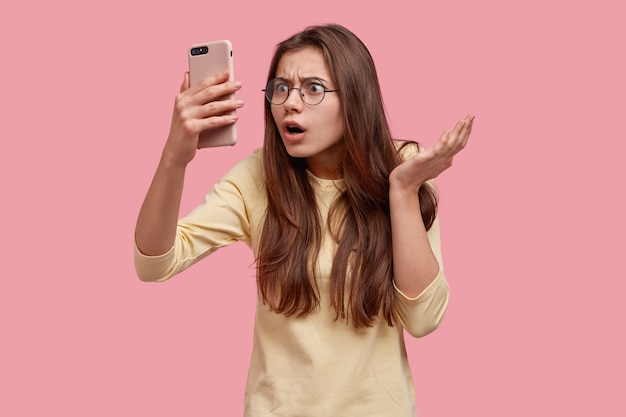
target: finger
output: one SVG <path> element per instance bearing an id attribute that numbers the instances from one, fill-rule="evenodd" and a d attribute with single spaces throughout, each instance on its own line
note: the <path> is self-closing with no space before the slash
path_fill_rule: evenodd
<path id="1" fill-rule="evenodd" d="M 473 115 L 469 115 L 464 119 L 465 121 L 465 125 L 464 127 L 459 134 L 459 143 L 462 149 L 466 145 L 472 130 L 473 125 L 474 117 Z"/>
<path id="2" fill-rule="evenodd" d="M 447 148 L 449 140 L 450 132 L 444 131 L 441 135 L 439 139 L 435 144 L 432 149 L 433 151 L 438 152 L 443 152 L 445 148 Z"/>
<path id="3" fill-rule="evenodd" d="M 199 81 L 191 87 L 191 93 L 195 94 L 201 91 L 209 88 L 226 82 L 229 78 L 229 71 L 223 71 L 218 73 L 214 74 Z"/>
<path id="4" fill-rule="evenodd" d="M 459 152 L 465 145 L 469 136 L 473 122 L 474 116 L 469 115 L 457 122 L 451 132 L 443 132 L 439 140 L 432 149 L 434 150 L 452 156 Z"/>
<path id="5" fill-rule="evenodd" d="M 466 131 L 466 134 L 464 140 L 464 145 L 466 144 L 472 131 L 474 119 L 475 119 L 475 116 L 472 115 L 470 118 Z"/>
<path id="6" fill-rule="evenodd" d="M 229 114 L 225 115 L 214 116 L 198 120 L 198 125 L 199 131 L 203 131 L 215 129 L 229 125 L 233 124 L 238 120 L 238 116 L 235 114 Z"/>
<path id="7" fill-rule="evenodd" d="M 232 94 L 233 94 L 241 88 L 241 83 L 237 81 L 229 81 L 219 84 L 210 86 L 198 92 L 196 98 L 199 104 L 205 104 L 214 101 L 222 99 Z"/>
<path id="8" fill-rule="evenodd" d="M 452 132 L 449 142 L 449 149 L 452 154 L 455 154 L 465 147 L 468 138 L 471 131 L 472 126 L 473 122 L 473 116 L 467 116 L 467 117 L 457 123 L 457 124 Z"/>
<path id="9" fill-rule="evenodd" d="M 444 132 L 441 136 L 440 140 L 434 146 L 433 150 L 443 156 L 447 156 L 454 155 L 456 151 L 457 144 L 460 131 L 462 129 L 463 123 L 462 121 L 459 121 L 452 130 L 448 132 Z"/>
<path id="10" fill-rule="evenodd" d="M 241 100 L 237 99 L 232 99 L 228 100 L 218 100 L 207 103 L 200 107 L 198 114 L 198 118 L 204 118 L 212 116 L 223 115 L 231 112 L 242 107 L 245 103 Z"/>
<path id="11" fill-rule="evenodd" d="M 181 93 L 188 89 L 189 87 L 189 73 L 187 70 L 184 74 L 184 78 L 182 83 L 180 87 L 180 91 Z"/>

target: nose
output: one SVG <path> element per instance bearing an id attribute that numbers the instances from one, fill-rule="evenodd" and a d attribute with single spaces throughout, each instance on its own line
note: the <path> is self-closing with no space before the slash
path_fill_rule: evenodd
<path id="1" fill-rule="evenodd" d="M 292 110 L 301 111 L 303 104 L 303 99 L 302 94 L 300 88 L 294 88 L 289 89 L 286 101 L 283 104 L 287 111 Z M 292 95 L 293 90 L 297 90 L 297 95 Z"/>

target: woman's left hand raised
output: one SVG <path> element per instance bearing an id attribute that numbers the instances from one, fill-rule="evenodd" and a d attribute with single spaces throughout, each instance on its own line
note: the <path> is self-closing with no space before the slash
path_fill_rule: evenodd
<path id="1" fill-rule="evenodd" d="M 391 173 L 389 178 L 390 186 L 397 186 L 402 189 L 414 191 L 420 188 L 423 183 L 436 177 L 452 165 L 453 157 L 465 147 L 469 138 L 471 132 L 474 119 L 474 115 L 468 115 L 462 120 L 458 122 L 452 131 L 443 133 L 440 138 L 432 148 L 420 151 L 411 158 L 396 167 Z"/>

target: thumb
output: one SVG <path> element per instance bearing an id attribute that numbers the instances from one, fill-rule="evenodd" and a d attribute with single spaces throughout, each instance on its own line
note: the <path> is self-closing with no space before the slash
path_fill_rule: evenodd
<path id="1" fill-rule="evenodd" d="M 190 85 L 189 74 L 189 73 L 187 70 L 184 74 L 184 78 L 182 83 L 180 87 L 180 91 L 181 93 L 188 89 Z"/>

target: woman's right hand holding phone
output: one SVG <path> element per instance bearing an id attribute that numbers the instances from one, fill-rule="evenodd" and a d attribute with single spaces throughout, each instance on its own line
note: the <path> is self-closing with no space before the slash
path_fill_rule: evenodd
<path id="1" fill-rule="evenodd" d="M 200 132 L 232 124 L 236 121 L 236 116 L 225 114 L 242 106 L 241 100 L 217 100 L 241 88 L 241 83 L 228 81 L 229 76 L 227 72 L 206 78 L 193 86 L 189 85 L 189 74 L 186 73 L 179 94 L 176 98 L 169 135 L 162 154 L 161 159 L 138 216 L 135 234 L 136 244 L 140 252 L 146 255 L 159 255 L 168 251 L 174 243 L 186 168 L 196 154 Z"/>
<path id="2" fill-rule="evenodd" d="M 217 128 L 235 123 L 237 119 L 236 115 L 228 113 L 243 106 L 243 101 L 237 99 L 217 100 L 222 97 L 235 92 L 241 88 L 241 83 L 234 81 L 228 81 L 229 75 L 227 71 L 209 77 L 190 87 L 189 73 L 186 72 L 178 95 L 175 100 L 169 136 L 163 151 L 163 159 L 169 164 L 180 166 L 186 166 L 194 157 L 198 147 L 199 134 L 203 131 Z"/>

